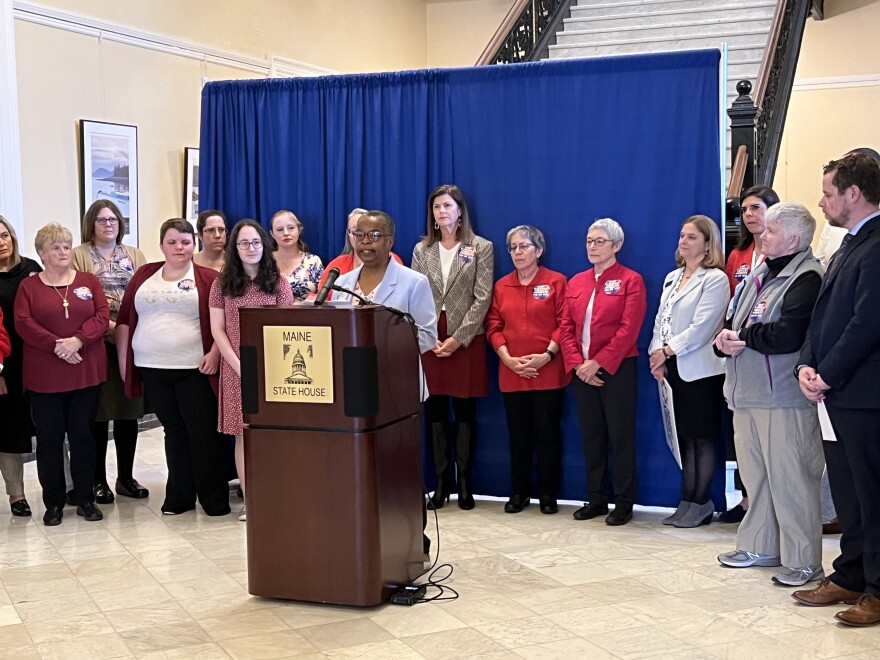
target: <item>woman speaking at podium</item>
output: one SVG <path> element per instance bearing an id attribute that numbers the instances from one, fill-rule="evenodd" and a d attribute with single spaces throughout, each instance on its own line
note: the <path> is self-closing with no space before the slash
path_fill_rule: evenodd
<path id="1" fill-rule="evenodd" d="M 358 268 L 338 278 L 336 285 L 354 292 L 371 303 L 388 306 L 411 315 L 418 329 L 419 352 L 423 354 L 433 348 L 437 341 L 436 317 L 433 297 L 426 277 L 398 263 L 390 257 L 395 233 L 395 224 L 391 217 L 383 211 L 369 211 L 361 216 L 351 234 L 355 241 L 355 252 L 363 264 Z M 420 378 L 421 388 L 420 401 L 424 402 L 428 394 L 420 361 Z M 427 556 L 430 546 L 430 539 L 423 534 L 423 549 Z M 351 300 L 351 295 L 340 292 L 335 299 L 342 300 Z"/>

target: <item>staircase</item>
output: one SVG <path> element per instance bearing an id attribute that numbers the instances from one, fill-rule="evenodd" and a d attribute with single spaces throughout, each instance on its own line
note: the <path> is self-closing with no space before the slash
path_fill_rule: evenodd
<path id="1" fill-rule="evenodd" d="M 571 17 L 564 20 L 564 29 L 556 34 L 556 44 L 548 46 L 550 59 L 600 56 L 708 48 L 717 48 L 725 41 L 728 45 L 728 107 L 737 95 L 735 88 L 737 80 L 746 79 L 754 82 L 757 78 L 777 4 L 776 0 L 579 0 L 571 9 Z"/>

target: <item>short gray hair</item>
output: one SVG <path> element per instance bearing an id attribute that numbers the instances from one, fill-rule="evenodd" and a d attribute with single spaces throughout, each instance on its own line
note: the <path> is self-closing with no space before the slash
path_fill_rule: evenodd
<path id="1" fill-rule="evenodd" d="M 593 230 L 601 230 L 605 232 L 614 245 L 623 244 L 624 240 L 624 232 L 620 224 L 616 221 L 610 218 L 601 218 L 594 221 L 590 226 L 587 233 Z"/>
<path id="2" fill-rule="evenodd" d="M 521 234 L 527 236 L 530 242 L 535 245 L 536 249 L 544 250 L 546 245 L 545 238 L 542 232 L 534 226 L 528 225 L 519 225 L 509 230 L 506 237 L 506 244 L 509 249 L 511 241 L 516 235 Z"/>
<path id="3" fill-rule="evenodd" d="M 797 236 L 799 240 L 797 251 L 802 251 L 810 246 L 816 229 L 816 221 L 807 208 L 802 204 L 795 202 L 780 202 L 769 207 L 765 215 L 765 223 L 770 222 L 778 223 L 783 230 L 786 237 Z"/>

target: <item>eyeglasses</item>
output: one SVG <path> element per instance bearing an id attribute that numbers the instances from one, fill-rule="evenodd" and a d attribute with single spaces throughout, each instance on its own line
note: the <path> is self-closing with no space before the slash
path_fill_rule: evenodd
<path id="1" fill-rule="evenodd" d="M 204 228 L 203 231 L 204 234 L 212 234 L 220 236 L 226 234 L 226 227 L 211 227 L 209 228 Z"/>
<path id="2" fill-rule="evenodd" d="M 104 225 L 114 226 L 119 223 L 119 219 L 115 217 L 100 217 L 95 220 L 95 224 Z"/>
<path id="3" fill-rule="evenodd" d="M 600 239 L 586 239 L 586 244 L 588 247 L 594 245 L 599 248 L 603 247 L 606 243 L 610 242 L 610 239 L 598 238 Z"/>
<path id="4" fill-rule="evenodd" d="M 529 248 L 535 245 L 531 243 L 523 243 L 521 244 L 512 244 L 508 246 L 508 250 L 510 253 L 514 253 L 518 251 L 525 251 Z"/>
<path id="5" fill-rule="evenodd" d="M 264 243 L 259 239 L 254 239 L 250 241 L 244 240 L 236 242 L 237 247 L 241 250 L 246 250 L 250 248 L 255 249 L 260 249 Z"/>
<path id="6" fill-rule="evenodd" d="M 369 238 L 370 242 L 375 242 L 383 237 L 392 236 L 392 234 L 380 232 L 379 230 L 373 230 L 368 232 L 364 232 L 358 229 L 352 228 L 354 229 L 349 230 L 349 234 L 359 242 L 363 242 L 365 238 Z"/>

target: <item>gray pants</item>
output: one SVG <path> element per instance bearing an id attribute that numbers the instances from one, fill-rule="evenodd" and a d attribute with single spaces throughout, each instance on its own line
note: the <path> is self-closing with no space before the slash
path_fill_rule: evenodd
<path id="1" fill-rule="evenodd" d="M 24 495 L 23 471 L 23 454 L 4 453 L 0 453 L 0 471 L 5 482 L 6 492 L 9 497 L 20 497 Z"/>
<path id="2" fill-rule="evenodd" d="M 790 568 L 814 567 L 822 564 L 820 484 L 824 464 L 819 423 L 815 407 L 774 409 L 734 409 L 734 427 L 736 448 L 742 479 L 749 493 L 750 506 L 737 532 L 737 549 L 780 556 L 783 565 Z"/>

